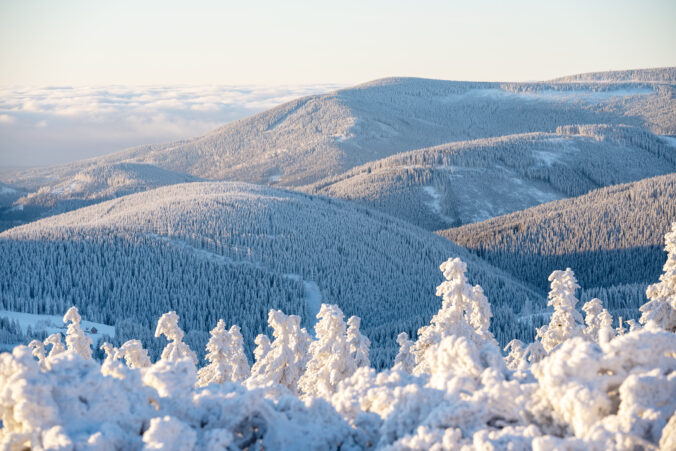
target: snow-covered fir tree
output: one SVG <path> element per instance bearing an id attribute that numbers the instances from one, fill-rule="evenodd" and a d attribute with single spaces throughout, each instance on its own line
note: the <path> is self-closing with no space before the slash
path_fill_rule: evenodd
<path id="1" fill-rule="evenodd" d="M 552 273 L 549 277 L 551 288 L 548 299 L 548 305 L 553 307 L 554 311 L 550 319 L 549 325 L 543 326 L 537 330 L 537 335 L 545 350 L 549 352 L 563 342 L 573 337 L 581 335 L 584 331 L 582 315 L 575 308 L 578 300 L 575 296 L 575 291 L 580 288 L 572 270 L 568 267 L 565 271 L 557 270 Z"/>
<path id="2" fill-rule="evenodd" d="M 208 352 L 206 358 L 210 363 L 199 370 L 198 375 L 198 385 L 203 386 L 213 383 L 219 384 L 230 381 L 230 365 L 228 361 L 228 350 L 231 345 L 231 340 L 224 321 L 220 318 L 215 328 L 210 331 L 211 336 L 207 344 L 206 348 Z"/>
<path id="3" fill-rule="evenodd" d="M 397 343 L 399 344 L 400 348 L 395 358 L 394 365 L 394 369 L 405 371 L 407 373 L 412 374 L 415 366 L 415 356 L 412 351 L 414 343 L 408 336 L 407 332 L 401 332 L 397 338 Z"/>
<path id="4" fill-rule="evenodd" d="M 60 333 L 55 333 L 47 337 L 44 341 L 44 347 L 51 346 L 48 357 L 52 357 L 66 351 L 66 349 L 62 341 L 62 337 Z"/>
<path id="5" fill-rule="evenodd" d="M 238 327 L 233 325 L 230 331 L 226 330 L 225 322 L 220 318 L 217 325 L 211 332 L 211 337 L 207 345 L 207 352 L 206 358 L 210 363 L 199 370 L 198 375 L 198 385 L 203 386 L 214 383 L 221 384 L 225 382 L 238 381 L 244 380 L 249 374 L 249 366 L 243 351 L 241 334 Z"/>
<path id="6" fill-rule="evenodd" d="M 601 300 L 597 298 L 594 298 L 583 305 L 582 309 L 585 313 L 584 321 L 587 326 L 585 332 L 586 336 L 592 341 L 596 342 L 603 341 L 607 341 L 613 337 L 615 333 L 614 329 L 612 327 L 612 317 L 606 309 L 604 308 Z"/>
<path id="7" fill-rule="evenodd" d="M 350 349 L 351 356 L 354 360 L 357 367 L 366 367 L 370 366 L 369 357 L 370 340 L 360 332 L 361 318 L 353 316 L 348 319 L 347 326 L 348 324 L 347 333 L 347 342 Z"/>
<path id="8" fill-rule="evenodd" d="M 147 351 L 139 340 L 128 340 L 120 346 L 118 352 L 125 360 L 128 367 L 133 369 L 138 368 L 145 368 L 150 366 L 151 362 Z"/>
<path id="9" fill-rule="evenodd" d="M 340 382 L 353 374 L 357 368 L 356 362 L 352 356 L 346 335 L 347 329 L 343 313 L 338 306 L 323 303 L 317 316 L 319 320 L 315 325 L 316 338 L 309 346 L 309 359 L 305 373 L 301 377 L 298 383 L 299 390 L 308 396 L 330 398 Z"/>
<path id="10" fill-rule="evenodd" d="M 68 324 L 66 335 L 66 343 L 68 351 L 76 353 L 85 359 L 91 359 L 92 355 L 92 339 L 86 336 L 80 325 L 81 317 L 76 306 L 71 306 L 63 318 L 63 322 Z"/>
<path id="11" fill-rule="evenodd" d="M 431 372 L 430 359 L 436 353 L 436 348 L 444 338 L 452 335 L 467 337 L 480 347 L 486 342 L 496 342 L 487 327 L 490 323 L 491 311 L 481 288 L 477 286 L 473 287 L 468 282 L 465 274 L 467 269 L 466 264 L 458 258 L 451 258 L 442 264 L 440 268 L 446 280 L 437 287 L 436 294 L 442 297 L 442 307 L 432 319 L 430 325 L 424 326 L 418 331 L 418 339 L 413 348 L 416 360 L 415 374 L 422 374 Z"/>
<path id="12" fill-rule="evenodd" d="M 194 352 L 190 349 L 188 345 L 182 342 L 184 336 L 184 332 L 178 325 L 179 318 L 175 311 L 171 311 L 162 315 L 158 321 L 155 333 L 156 338 L 164 335 L 169 342 L 164 349 L 161 356 L 162 360 L 173 361 L 188 358 L 196 365 L 198 361 Z"/>
<path id="13" fill-rule="evenodd" d="M 658 283 L 649 286 L 646 292 L 649 302 L 643 305 L 640 309 L 642 314 L 640 318 L 640 322 L 645 325 L 652 324 L 672 332 L 676 332 L 676 222 L 672 224 L 671 231 L 665 235 L 665 250 L 667 253 L 667 260 L 663 268 L 663 272 Z"/>
<path id="14" fill-rule="evenodd" d="M 250 376 L 250 368 L 249 363 L 244 351 L 243 341 L 244 342 L 240 327 L 237 325 L 232 325 L 229 330 L 228 333 L 230 337 L 230 346 L 227 354 L 230 365 L 230 380 L 237 382 L 243 381 Z"/>
<path id="15" fill-rule="evenodd" d="M 285 315 L 281 310 L 269 310 L 268 319 L 268 324 L 273 330 L 274 340 L 270 343 L 263 338 L 259 339 L 259 348 L 257 348 L 257 359 L 251 370 L 251 386 L 263 386 L 271 384 L 279 384 L 287 388 L 293 393 L 297 394 L 299 381 L 306 369 L 307 359 L 309 358 L 308 351 L 311 339 L 308 333 L 300 327 L 300 317 L 293 315 Z"/>

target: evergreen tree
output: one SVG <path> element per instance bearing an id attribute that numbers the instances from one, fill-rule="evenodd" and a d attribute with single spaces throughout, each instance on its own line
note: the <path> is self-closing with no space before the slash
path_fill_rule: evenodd
<path id="1" fill-rule="evenodd" d="M 651 324 L 671 332 L 676 332 L 676 222 L 673 222 L 671 231 L 665 235 L 665 249 L 667 253 L 667 260 L 663 268 L 663 272 L 658 283 L 649 286 L 646 292 L 649 301 L 639 308 L 642 313 L 640 319 L 640 323 L 646 325 Z"/>
<path id="2" fill-rule="evenodd" d="M 190 349 L 188 345 L 182 342 L 184 336 L 184 332 L 178 325 L 179 318 L 175 311 L 171 311 L 162 315 L 158 321 L 155 333 L 155 338 L 164 335 L 169 342 L 164 349 L 161 356 L 163 360 L 173 361 L 188 358 L 196 365 L 198 360 L 194 352 Z"/>
<path id="3" fill-rule="evenodd" d="M 582 316 L 575 308 L 578 300 L 575 296 L 575 292 L 579 287 L 575 278 L 574 273 L 569 267 L 564 271 L 556 270 L 548 277 L 551 284 L 551 289 L 549 293 L 549 300 L 547 305 L 553 307 L 554 311 L 550 319 L 550 324 L 537 329 L 537 336 L 544 347 L 545 351 L 549 352 L 563 342 L 573 337 L 583 334 L 584 330 L 582 323 Z"/>
<path id="4" fill-rule="evenodd" d="M 63 322 L 66 323 L 70 322 L 67 327 L 66 340 L 68 351 L 76 353 L 85 359 L 92 359 L 92 340 L 85 335 L 80 325 L 81 319 L 77 307 L 73 306 L 72 305 L 63 317 Z"/>

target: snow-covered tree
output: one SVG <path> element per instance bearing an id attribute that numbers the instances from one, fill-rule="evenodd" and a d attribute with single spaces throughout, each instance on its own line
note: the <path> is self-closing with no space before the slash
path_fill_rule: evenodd
<path id="1" fill-rule="evenodd" d="M 244 351 L 244 342 L 240 327 L 236 325 L 232 325 L 229 330 L 230 340 L 230 346 L 228 355 L 231 369 L 230 378 L 232 381 L 241 382 L 250 376 L 250 368 L 249 363 Z"/>
<path id="2" fill-rule="evenodd" d="M 63 317 L 63 322 L 68 324 L 66 335 L 66 344 L 69 351 L 77 354 L 86 359 L 91 359 L 92 355 L 92 339 L 86 336 L 80 325 L 81 319 L 77 307 L 73 306 L 72 305 Z"/>
<path id="3" fill-rule="evenodd" d="M 639 308 L 642 314 L 639 320 L 641 324 L 647 325 L 650 324 L 671 332 L 676 332 L 676 222 L 673 222 L 671 231 L 665 235 L 665 250 L 667 253 L 667 260 L 663 268 L 663 272 L 658 283 L 649 286 L 646 291 L 649 301 Z"/>
<path id="4" fill-rule="evenodd" d="M 557 346 L 567 340 L 576 336 L 583 334 L 584 330 L 582 323 L 582 317 L 575 307 L 578 301 L 575 295 L 575 291 L 579 288 L 572 269 L 568 268 L 564 271 L 556 270 L 549 277 L 551 288 L 548 299 L 548 305 L 553 307 L 554 311 L 550 319 L 549 325 L 543 326 L 537 330 L 537 336 L 540 340 L 545 350 L 549 352 Z"/>
<path id="5" fill-rule="evenodd" d="M 311 339 L 308 333 L 300 327 L 300 317 L 293 315 L 285 315 L 282 311 L 271 309 L 268 315 L 268 324 L 273 330 L 274 341 L 268 345 L 262 338 L 258 347 L 263 346 L 259 352 L 261 356 L 252 367 L 250 381 L 252 386 L 274 384 L 280 384 L 286 387 L 293 393 L 298 393 L 299 380 L 305 371 L 308 358 L 308 351 Z M 270 346 L 268 350 L 263 349 L 266 345 Z"/>
<path id="6" fill-rule="evenodd" d="M 414 342 L 408 338 L 408 334 L 405 332 L 401 332 L 396 339 L 400 347 L 395 359 L 393 369 L 403 371 L 412 375 L 415 365 L 415 356 L 412 351 Z"/>
<path id="7" fill-rule="evenodd" d="M 161 356 L 162 360 L 175 361 L 188 357 L 196 365 L 198 360 L 194 352 L 190 349 L 188 345 L 182 342 L 184 332 L 178 325 L 179 318 L 175 311 L 171 311 L 162 315 L 158 321 L 157 327 L 155 331 L 155 338 L 164 335 L 169 342 L 164 349 Z"/>
<path id="8" fill-rule="evenodd" d="M 413 348 L 416 359 L 415 374 L 429 373 L 430 369 L 427 352 L 431 351 L 434 355 L 434 349 L 445 337 L 453 335 L 466 337 L 480 347 L 487 342 L 496 343 L 488 328 L 490 323 L 491 311 L 482 289 L 478 286 L 472 287 L 468 282 L 466 276 L 466 264 L 458 258 L 452 258 L 443 263 L 440 268 L 446 280 L 437 287 L 436 295 L 442 297 L 442 307 L 431 320 L 430 324 L 419 329 L 418 338 Z"/>
<path id="9" fill-rule="evenodd" d="M 151 362 L 146 349 L 144 349 L 142 343 L 138 340 L 133 339 L 125 342 L 118 350 L 120 356 L 124 358 L 128 367 L 133 369 L 136 368 L 145 368 L 150 366 Z"/>
<path id="10" fill-rule="evenodd" d="M 351 356 L 354 360 L 357 367 L 366 367 L 370 366 L 369 355 L 370 340 L 360 332 L 360 328 L 361 318 L 352 315 L 348 320 L 347 325 L 348 325 L 347 332 L 347 342 L 350 349 Z"/>
<path id="11" fill-rule="evenodd" d="M 602 302 L 598 298 L 594 298 L 583 305 L 582 309 L 585 313 L 585 318 L 584 320 L 587 326 L 585 332 L 586 336 L 592 341 L 597 343 L 600 341 L 612 339 L 615 334 L 615 332 L 612 326 L 612 317 L 609 313 L 603 306 Z"/>
<path id="12" fill-rule="evenodd" d="M 45 347 L 51 345 L 51 348 L 49 352 L 48 357 L 52 357 L 66 351 L 66 349 L 62 341 L 62 337 L 60 333 L 55 333 L 48 336 L 44 341 Z"/>
<path id="13" fill-rule="evenodd" d="M 104 342 L 99 348 L 103 350 L 105 354 L 105 361 L 109 362 L 115 360 L 119 359 L 118 352 L 119 350 L 111 344 L 106 342 Z"/>
<path id="14" fill-rule="evenodd" d="M 38 360 L 41 369 L 46 369 L 46 352 L 44 344 L 38 340 L 32 340 L 28 345 L 31 349 L 32 353 Z"/>
<path id="15" fill-rule="evenodd" d="M 254 356 L 255 362 L 262 361 L 269 352 L 271 348 L 271 344 L 270 340 L 268 336 L 264 334 L 259 334 L 254 341 L 256 345 L 254 352 Z M 253 367 L 252 370 L 253 373 Z"/>
<path id="16" fill-rule="evenodd" d="M 225 382 L 236 381 L 241 381 L 247 378 L 250 372 L 249 365 L 243 350 L 243 339 L 239 327 L 233 324 L 228 332 L 223 320 L 219 319 L 217 325 L 211 332 L 211 337 L 206 348 L 208 352 L 205 358 L 211 363 L 198 371 L 198 386 L 205 386 L 212 383 L 221 384 Z"/>
<path id="17" fill-rule="evenodd" d="M 343 313 L 338 306 L 323 303 L 317 316 L 319 320 L 315 325 L 316 340 L 312 341 L 309 348 L 310 359 L 307 364 L 307 369 L 298 382 L 299 390 L 309 396 L 329 399 L 340 382 L 354 373 L 357 368 L 356 363 L 352 357 L 346 335 L 346 326 Z"/>
<path id="18" fill-rule="evenodd" d="M 220 384 L 230 381 L 230 364 L 228 361 L 228 354 L 231 343 L 231 339 L 226 327 L 225 322 L 220 318 L 215 328 L 210 331 L 211 336 L 207 344 L 206 348 L 208 352 L 205 357 L 210 363 L 202 368 L 198 372 L 198 386 L 204 386 L 213 383 Z"/>
<path id="19" fill-rule="evenodd" d="M 526 369 L 528 365 L 526 349 L 523 342 L 517 339 L 513 339 L 505 346 L 504 350 L 509 352 L 505 358 L 505 362 L 507 366 L 510 370 L 521 370 Z"/>

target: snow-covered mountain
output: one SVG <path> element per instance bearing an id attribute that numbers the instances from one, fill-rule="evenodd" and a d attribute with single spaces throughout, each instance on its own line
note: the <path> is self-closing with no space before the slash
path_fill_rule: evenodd
<path id="1" fill-rule="evenodd" d="M 29 193 L 20 205 L 36 207 L 23 212 L 26 221 L 130 192 L 147 190 L 192 176 L 197 178 L 248 182 L 293 188 L 337 176 L 360 166 L 404 152 L 446 145 L 453 142 L 493 138 L 526 133 L 555 133 L 559 128 L 570 129 L 582 124 L 603 124 L 611 129 L 625 125 L 660 134 L 676 134 L 676 85 L 672 76 L 674 68 L 590 75 L 581 82 L 577 80 L 534 83 L 476 83 L 407 78 L 388 78 L 325 94 L 301 98 L 259 114 L 226 125 L 198 138 L 160 145 L 141 146 L 106 156 L 59 166 L 19 171 L 2 178 L 4 182 L 21 187 Z M 510 199 L 506 210 L 486 205 L 478 215 L 468 215 L 425 218 L 421 223 L 427 226 L 443 227 L 480 219 L 556 198 L 556 192 L 543 196 L 527 194 L 522 191 L 518 199 Z M 115 188 L 107 178 L 111 171 L 129 171 L 130 165 L 140 165 L 144 173 L 151 172 L 150 165 L 174 174 L 142 174 L 131 187 Z M 480 197 L 485 193 L 487 203 L 494 202 L 480 187 L 468 187 Z M 436 206 L 435 192 L 430 190 L 424 201 Z M 647 171 L 645 177 L 661 173 Z M 631 176 L 617 181 L 635 180 Z M 541 156 L 551 151 L 546 148 Z"/>
<path id="2" fill-rule="evenodd" d="M 311 183 L 328 176 L 339 174 L 353 167 L 398 153 L 457 141 L 531 132 L 554 132 L 558 126 L 576 124 L 626 124 L 645 127 L 658 134 L 676 134 L 674 83 L 670 81 L 604 83 L 476 83 L 407 78 L 389 78 L 325 94 L 301 98 L 243 120 L 235 121 L 199 138 L 164 145 L 142 146 L 105 157 L 46 169 L 21 172 L 9 181 L 31 188 L 49 179 L 62 181 L 89 166 L 126 161 L 152 164 L 170 170 L 210 179 L 233 180 L 293 186 Z"/>
<path id="3" fill-rule="evenodd" d="M 676 149 L 670 141 L 635 127 L 598 125 L 559 127 L 556 133 L 533 133 L 453 143 L 396 155 L 360 166 L 338 176 L 325 179 L 302 189 L 310 193 L 351 200 L 385 212 L 431 230 L 435 230 L 480 221 L 547 202 L 581 194 L 600 187 L 627 182 L 676 171 Z"/>
<path id="4" fill-rule="evenodd" d="M 450 256 L 459 256 L 471 263 L 470 280 L 481 284 L 494 303 L 494 328 L 499 340 L 514 336 L 513 316 L 526 302 L 538 305 L 540 295 L 447 240 L 401 221 L 350 203 L 246 184 L 206 182 L 176 185 L 130 195 L 12 229 L 0 234 L 0 258 L 13 264 L 0 266 L 0 301 L 4 309 L 32 313 L 57 314 L 76 303 L 87 319 L 116 326 L 116 340 L 123 340 L 132 335 L 148 338 L 158 315 L 171 309 L 180 313 L 195 349 L 202 349 L 209 329 L 219 317 L 241 326 L 249 350 L 254 337 L 265 330 L 268 309 L 273 308 L 300 315 L 309 329 L 320 302 L 337 304 L 347 314 L 362 317 L 362 327 L 374 344 L 374 363 L 389 363 L 396 351 L 395 336 L 405 330 L 412 336 L 440 306 L 434 290 L 440 279 L 438 265 Z"/>
<path id="5" fill-rule="evenodd" d="M 573 269 L 588 297 L 598 297 L 604 300 L 615 315 L 636 315 L 636 308 L 645 302 L 645 286 L 655 281 L 661 272 L 665 256 L 663 249 L 663 237 L 676 217 L 676 173 L 596 190 L 585 195 L 548 203 L 500 217 L 439 232 L 443 236 L 467 248 L 488 262 L 503 269 L 518 279 L 543 289 L 547 288 L 547 276 L 554 270 L 569 267 Z"/>
<path id="6" fill-rule="evenodd" d="M 89 167 L 68 178 L 44 185 L 36 191 L 13 196 L 11 204 L 0 206 L 0 217 L 6 220 L 5 225 L 0 231 L 14 225 L 18 222 L 25 222 L 79 208 L 91 204 L 137 192 L 174 184 L 201 181 L 198 177 L 166 170 L 153 165 L 134 163 L 115 163 Z"/>

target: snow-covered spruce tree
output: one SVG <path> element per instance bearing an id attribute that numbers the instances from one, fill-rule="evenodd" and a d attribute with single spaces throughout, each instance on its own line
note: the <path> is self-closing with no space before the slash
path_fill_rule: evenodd
<path id="1" fill-rule="evenodd" d="M 254 342 L 256 346 L 254 350 L 254 358 L 255 362 L 262 361 L 270 350 L 271 348 L 271 344 L 270 340 L 268 336 L 264 334 L 260 334 L 255 338 Z M 253 366 L 252 371 L 253 373 Z"/>
<path id="2" fill-rule="evenodd" d="M 44 370 L 46 369 L 46 352 L 44 344 L 38 340 L 32 340 L 28 345 L 31 349 L 32 355 L 38 359 L 38 362 L 41 369 Z"/>
<path id="3" fill-rule="evenodd" d="M 505 362 L 509 370 L 524 370 L 528 368 L 527 352 L 523 342 L 517 339 L 513 339 L 505 346 L 504 351 L 509 351 L 508 355 L 505 358 Z"/>
<path id="4" fill-rule="evenodd" d="M 206 346 L 207 353 L 205 357 L 210 363 L 202 368 L 198 371 L 198 386 L 205 386 L 212 383 L 221 384 L 230 380 L 230 366 L 227 355 L 231 339 L 223 320 L 220 318 L 215 328 L 210 331 L 211 336 Z"/>
<path id="5" fill-rule="evenodd" d="M 161 356 L 162 360 L 175 361 L 188 357 L 196 365 L 198 360 L 194 352 L 190 349 L 188 345 L 182 342 L 184 334 L 183 330 L 178 325 L 179 318 L 175 311 L 171 311 L 162 315 L 158 321 L 157 327 L 155 333 L 156 338 L 164 335 L 169 342 L 164 349 Z"/>
<path id="6" fill-rule="evenodd" d="M 236 381 L 241 381 L 245 379 L 249 376 L 249 365 L 243 350 L 243 338 L 238 326 L 233 325 L 229 332 L 225 327 L 225 322 L 220 318 L 217 325 L 211 332 L 211 337 L 206 347 L 208 352 L 205 358 L 211 363 L 198 371 L 198 386 L 205 386 L 212 383 L 221 384 L 225 382 Z"/>
<path id="7" fill-rule="evenodd" d="M 129 340 L 120 347 L 118 351 L 121 357 L 124 357 L 126 363 L 129 368 L 145 368 L 150 366 L 151 362 L 147 350 L 143 348 L 141 341 L 133 339 L 135 340 Z"/>
<path id="8" fill-rule="evenodd" d="M 429 374 L 430 370 L 428 352 L 435 353 L 435 348 L 446 337 L 453 335 L 466 337 L 480 348 L 487 342 L 497 344 L 491 333 L 488 329 L 491 316 L 490 306 L 480 286 L 470 286 L 465 275 L 467 265 L 458 258 L 452 258 L 443 263 L 440 268 L 446 280 L 437 287 L 436 294 L 442 297 L 442 307 L 432 319 L 430 324 L 419 329 L 417 341 L 413 347 L 416 363 L 414 374 Z"/>
<path id="9" fill-rule="evenodd" d="M 585 313 L 585 322 L 587 326 L 585 332 L 588 339 L 597 343 L 604 340 L 607 341 L 613 338 L 616 333 L 612 327 L 612 317 L 609 313 L 603 306 L 602 302 L 598 298 L 594 298 L 583 305 L 582 309 Z"/>
<path id="10" fill-rule="evenodd" d="M 400 348 L 395 358 L 393 369 L 403 371 L 412 375 L 415 365 L 415 356 L 412 351 L 412 349 L 414 342 L 410 340 L 406 332 L 401 332 L 397 338 L 397 343 L 399 344 Z"/>
<path id="11" fill-rule="evenodd" d="M 286 315 L 278 310 L 270 309 L 268 316 L 268 324 L 273 330 L 274 339 L 271 344 L 267 343 L 264 338 L 256 339 L 259 346 L 256 350 L 260 356 L 252 367 L 251 374 L 248 384 L 253 387 L 258 386 L 266 386 L 272 384 L 279 384 L 289 389 L 292 393 L 297 394 L 299 381 L 305 371 L 308 358 L 308 351 L 311 339 L 306 330 L 300 327 L 300 317 L 293 315 Z"/>
<path id="12" fill-rule="evenodd" d="M 370 340 L 360 332 L 360 326 L 361 318 L 353 316 L 348 319 L 347 342 L 350 348 L 351 357 L 353 358 L 357 367 L 366 367 L 370 366 L 369 355 Z"/>
<path id="13" fill-rule="evenodd" d="M 301 392 L 312 397 L 322 397 L 329 400 L 339 383 L 353 374 L 357 368 L 356 362 L 352 357 L 346 335 L 346 326 L 343 313 L 337 305 L 322 304 L 317 316 L 319 320 L 315 325 L 316 340 L 312 341 L 309 348 L 310 359 L 307 364 L 307 369 L 298 382 L 298 386 Z"/>
<path id="14" fill-rule="evenodd" d="M 231 369 L 230 378 L 232 381 L 241 382 L 250 376 L 250 368 L 249 363 L 244 351 L 244 341 L 240 327 L 236 325 L 232 325 L 229 331 L 231 347 L 230 346 L 228 355 Z"/>
<path id="15" fill-rule="evenodd" d="M 44 343 L 45 347 L 52 345 L 48 355 L 48 358 L 52 357 L 66 351 L 66 349 L 62 341 L 62 337 L 60 333 L 52 334 L 45 339 L 43 343 Z"/>
<path id="16" fill-rule="evenodd" d="M 77 307 L 71 306 L 62 319 L 65 324 L 69 322 L 66 334 L 66 343 L 68 351 L 76 353 L 85 359 L 92 359 L 92 340 L 85 335 L 80 325 L 81 319 Z"/>
<path id="17" fill-rule="evenodd" d="M 673 222 L 671 231 L 665 235 L 665 249 L 667 253 L 667 260 L 663 268 L 663 273 L 660 277 L 659 282 L 648 287 L 646 293 L 649 301 L 639 308 L 642 314 L 639 320 L 641 324 L 658 326 L 665 330 L 672 332 L 676 332 L 676 222 Z"/>
<path id="18" fill-rule="evenodd" d="M 575 308 L 578 300 L 575 296 L 575 291 L 579 288 L 572 269 L 568 268 L 564 271 L 558 270 L 552 272 L 548 279 L 552 285 L 549 294 L 548 306 L 553 306 L 554 311 L 550 319 L 550 323 L 537 329 L 537 336 L 540 340 L 545 350 L 549 352 L 560 344 L 569 339 L 584 334 L 584 329 L 582 322 L 582 316 Z"/>
<path id="19" fill-rule="evenodd" d="M 105 355 L 105 359 L 104 362 L 111 362 L 118 359 L 119 357 L 118 353 L 119 349 L 115 347 L 111 344 L 107 342 L 105 342 L 99 347 L 104 351 Z"/>

